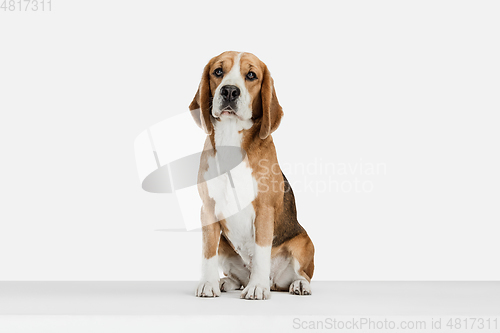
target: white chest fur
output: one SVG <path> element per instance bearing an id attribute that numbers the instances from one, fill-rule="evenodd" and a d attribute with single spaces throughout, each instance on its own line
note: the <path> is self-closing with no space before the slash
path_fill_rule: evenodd
<path id="1" fill-rule="evenodd" d="M 257 182 L 253 176 L 246 157 L 239 156 L 236 158 L 243 161 L 235 167 L 226 171 L 225 162 L 228 158 L 234 160 L 235 156 L 225 156 L 225 154 L 237 154 L 239 150 L 221 150 L 208 160 L 209 167 L 204 176 L 207 181 L 208 194 L 215 202 L 215 213 L 218 220 L 225 219 L 228 232 L 226 236 L 246 263 L 250 265 L 255 246 L 254 239 L 254 228 L 255 212 L 252 203 L 257 194 Z M 250 124 L 234 119 L 225 119 L 215 124 L 215 141 L 216 147 L 241 147 L 242 129 L 248 128 Z"/>

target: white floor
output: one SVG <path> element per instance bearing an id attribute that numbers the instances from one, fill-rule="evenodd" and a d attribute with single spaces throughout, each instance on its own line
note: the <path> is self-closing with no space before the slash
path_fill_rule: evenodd
<path id="1" fill-rule="evenodd" d="M 475 317 L 496 318 L 500 316 L 500 282 L 334 282 L 312 281 L 313 296 L 297 296 L 282 292 L 273 292 L 270 301 L 248 301 L 239 299 L 239 292 L 222 293 L 221 297 L 213 299 L 194 297 L 195 282 L 0 282 L 0 332 L 81 332 L 91 330 L 95 332 L 135 332 L 148 327 L 148 332 L 163 332 L 167 329 L 196 328 L 203 327 L 205 331 L 223 331 L 229 323 L 248 323 L 235 331 L 252 331 L 252 325 L 256 324 L 262 328 L 280 327 L 285 331 L 308 326 L 301 321 L 311 318 L 321 320 L 327 318 L 427 318 Z"/>

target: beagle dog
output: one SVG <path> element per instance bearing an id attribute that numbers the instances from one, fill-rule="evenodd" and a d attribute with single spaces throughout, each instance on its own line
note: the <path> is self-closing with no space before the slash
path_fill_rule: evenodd
<path id="1" fill-rule="evenodd" d="M 203 203 L 201 213 L 203 248 L 202 277 L 194 295 L 201 297 L 218 297 L 222 291 L 239 290 L 243 287 L 240 298 L 260 300 L 270 298 L 270 290 L 287 291 L 296 295 L 311 295 L 310 283 L 314 269 L 314 246 L 307 233 L 297 220 L 294 195 L 290 185 L 279 167 L 275 148 L 271 134 L 279 127 L 283 112 L 277 98 L 272 77 L 266 65 L 253 54 L 227 51 L 211 59 L 205 67 L 198 90 L 189 108 L 196 122 L 207 134 L 198 172 L 198 190 Z M 219 265 L 225 277 L 219 278 Z"/>

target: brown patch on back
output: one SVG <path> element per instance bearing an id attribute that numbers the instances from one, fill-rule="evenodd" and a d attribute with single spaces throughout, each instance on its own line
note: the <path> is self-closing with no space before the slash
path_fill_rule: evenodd
<path id="1" fill-rule="evenodd" d="M 280 213 L 275 220 L 274 233 L 273 246 L 278 246 L 288 240 L 302 233 L 305 233 L 305 231 L 299 223 L 297 219 L 297 215 L 294 195 L 291 187 L 283 173 L 284 190 L 283 197 L 283 208 Z"/>

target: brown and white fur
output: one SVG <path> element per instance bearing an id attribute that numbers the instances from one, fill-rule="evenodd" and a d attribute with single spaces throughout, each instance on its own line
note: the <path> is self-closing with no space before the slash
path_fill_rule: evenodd
<path id="1" fill-rule="evenodd" d="M 314 246 L 308 235 L 297 220 L 294 195 L 278 164 L 275 147 L 271 135 L 279 126 L 283 113 L 275 92 L 273 80 L 266 65 L 252 54 L 229 51 L 212 58 L 204 69 L 199 88 L 189 108 L 199 126 L 205 130 L 207 137 L 199 166 L 198 187 L 203 203 L 201 214 L 203 246 L 202 277 L 195 294 L 200 297 L 215 297 L 220 295 L 221 291 L 238 290 L 242 288 L 241 299 L 269 299 L 271 290 L 286 290 L 295 295 L 311 295 L 310 281 L 314 270 Z M 232 179 L 221 177 L 207 181 L 217 169 L 218 147 L 239 146 L 246 154 L 242 166 L 231 171 Z M 239 201 L 249 203 L 234 214 L 227 199 L 232 190 L 230 182 L 237 188 Z M 218 266 L 219 264 L 226 277 L 219 279 Z"/>

